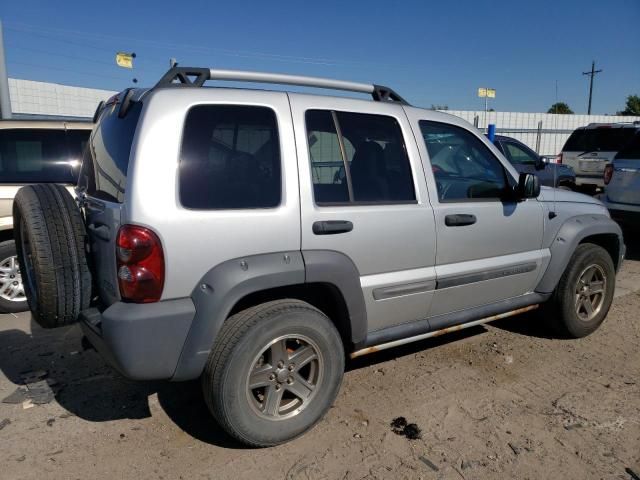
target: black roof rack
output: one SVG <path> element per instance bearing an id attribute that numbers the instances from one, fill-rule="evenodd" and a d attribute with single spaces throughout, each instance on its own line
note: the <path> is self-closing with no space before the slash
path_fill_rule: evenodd
<path id="1" fill-rule="evenodd" d="M 375 101 L 388 101 L 408 105 L 406 101 L 391 88 L 378 85 L 337 80 L 315 77 L 246 71 L 174 66 L 168 70 L 153 88 L 178 87 L 202 87 L 207 80 L 215 80 L 283 84 L 357 92 L 370 94 Z"/>

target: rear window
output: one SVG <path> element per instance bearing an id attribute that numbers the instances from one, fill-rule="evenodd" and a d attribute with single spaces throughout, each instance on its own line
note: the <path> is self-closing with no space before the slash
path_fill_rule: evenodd
<path id="1" fill-rule="evenodd" d="M 87 141 L 90 131 L 65 132 L 64 130 L 30 129 L 8 129 L 0 131 L 0 182 L 5 184 L 22 183 L 44 183 L 48 182 L 76 184 L 77 167 L 81 158 L 82 143 Z"/>
<path id="2" fill-rule="evenodd" d="M 275 112 L 268 107 L 228 105 L 201 105 L 190 108 L 185 121 L 179 171 L 179 196 L 183 207 L 198 209 L 230 209 L 273 208 L 281 203 L 281 166 L 278 130 Z"/>
<path id="3" fill-rule="evenodd" d="M 637 130 L 633 128 L 597 127 L 597 128 L 580 129 L 573 132 L 564 146 L 563 151 L 580 152 L 605 151 L 612 151 L 616 152 L 624 148 L 630 142 Z"/>
<path id="4" fill-rule="evenodd" d="M 88 147 L 84 151 L 84 157 L 80 174 L 79 185 L 84 188 L 89 195 L 109 201 L 123 202 L 124 198 L 129 159 L 132 143 L 142 108 L 142 102 L 133 102 L 124 118 L 118 118 L 119 104 L 113 109 L 111 104 L 106 106 L 90 138 Z"/>
<path id="5" fill-rule="evenodd" d="M 640 132 L 638 132 L 630 143 L 616 155 L 615 159 L 629 159 L 636 160 L 640 161 Z"/>

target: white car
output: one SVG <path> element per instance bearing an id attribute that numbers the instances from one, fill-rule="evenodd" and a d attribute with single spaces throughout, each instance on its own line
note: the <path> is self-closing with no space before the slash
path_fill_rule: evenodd
<path id="1" fill-rule="evenodd" d="M 640 122 L 628 123 L 593 123 L 575 130 L 568 139 L 563 148 L 559 158 L 559 162 L 572 167 L 576 174 L 576 185 L 594 188 L 604 186 L 603 175 L 605 166 L 613 161 L 614 156 L 627 145 L 636 133 L 640 131 Z"/>
<path id="2" fill-rule="evenodd" d="M 606 166 L 604 174 L 605 192 L 603 199 L 613 218 L 619 222 L 630 226 L 637 225 L 640 220 L 640 133 L 639 131 L 629 145 L 617 154 L 612 163 Z"/>

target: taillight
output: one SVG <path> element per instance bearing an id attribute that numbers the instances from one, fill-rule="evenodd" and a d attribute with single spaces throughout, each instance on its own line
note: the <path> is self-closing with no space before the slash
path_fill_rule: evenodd
<path id="1" fill-rule="evenodd" d="M 609 164 L 605 166 L 604 175 L 604 184 L 607 185 L 609 184 L 612 178 L 614 170 L 612 164 Z"/>
<path id="2" fill-rule="evenodd" d="M 155 302 L 160 299 L 164 282 L 164 258 L 161 244 L 159 239 L 155 233 L 144 227 L 133 225 L 123 225 L 118 232 L 116 250 L 118 272 L 117 272 L 120 294 L 123 300 L 138 303 L 146 303 Z"/>
<path id="3" fill-rule="evenodd" d="M 562 154 L 561 152 L 557 157 L 556 162 L 558 164 L 562 164 L 562 159 L 563 161 Z"/>

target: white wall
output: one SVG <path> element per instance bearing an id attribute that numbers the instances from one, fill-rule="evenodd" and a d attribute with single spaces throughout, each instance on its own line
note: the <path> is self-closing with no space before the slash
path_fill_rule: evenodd
<path id="1" fill-rule="evenodd" d="M 640 117 L 629 116 L 558 114 L 513 112 L 488 112 L 485 123 L 485 111 L 461 111 L 449 110 L 445 112 L 462 118 L 473 124 L 477 115 L 479 120 L 478 127 L 483 129 L 486 124 L 496 124 L 497 133 L 517 138 L 535 150 L 538 132 L 538 122 L 542 121 L 542 132 L 539 153 L 543 155 L 555 155 L 560 152 L 570 133 L 578 127 L 587 125 L 591 123 L 612 123 L 640 121 Z"/>
<path id="2" fill-rule="evenodd" d="M 17 114 L 62 116 L 91 118 L 97 106 L 101 100 L 105 100 L 117 92 L 72 86 L 27 80 L 8 78 L 12 113 Z"/>

